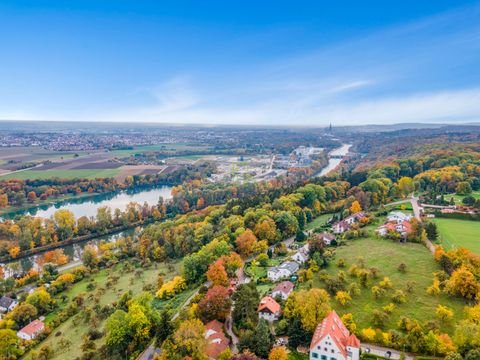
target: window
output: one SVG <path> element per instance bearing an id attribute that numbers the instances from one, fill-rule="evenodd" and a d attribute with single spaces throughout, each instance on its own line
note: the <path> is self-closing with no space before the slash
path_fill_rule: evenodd
<path id="1" fill-rule="evenodd" d="M 321 356 L 321 360 L 327 360 L 327 356 L 323 355 Z"/>
<path id="2" fill-rule="evenodd" d="M 336 358 L 332 357 L 331 356 L 330 360 L 336 360 Z"/>
<path id="3" fill-rule="evenodd" d="M 314 352 L 312 352 L 312 357 L 316 359 L 318 358 L 318 354 Z"/>
<path id="4" fill-rule="evenodd" d="M 331 353 L 334 353 L 334 349 L 331 349 Z"/>

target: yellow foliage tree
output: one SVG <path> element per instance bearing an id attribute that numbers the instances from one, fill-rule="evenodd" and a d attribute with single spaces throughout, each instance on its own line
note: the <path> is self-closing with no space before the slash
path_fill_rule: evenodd
<path id="1" fill-rule="evenodd" d="M 268 360 L 287 360 L 288 356 L 286 349 L 282 346 L 278 346 L 280 347 L 274 347 L 270 352 L 268 358 Z"/>
<path id="2" fill-rule="evenodd" d="M 350 208 L 350 212 L 351 214 L 355 214 L 362 211 L 362 209 L 360 203 L 356 200 L 351 204 Z"/>

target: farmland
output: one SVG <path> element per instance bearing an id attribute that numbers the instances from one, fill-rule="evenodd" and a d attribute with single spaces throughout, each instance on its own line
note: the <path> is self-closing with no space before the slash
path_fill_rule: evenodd
<path id="1" fill-rule="evenodd" d="M 447 249 L 459 247 L 464 247 L 480 255 L 480 222 L 474 221 L 455 219 L 436 218 L 435 221 L 438 227 L 439 233 L 439 242 Z"/>
<path id="2" fill-rule="evenodd" d="M 61 178 L 87 178 L 91 179 L 98 178 L 104 178 L 115 177 L 121 171 L 118 169 L 76 169 L 72 170 L 27 170 L 19 171 L 12 173 L 0 176 L 0 179 L 9 179 L 14 178 L 22 180 L 31 179 L 47 179 L 56 177 Z"/>
<path id="3" fill-rule="evenodd" d="M 426 288 L 432 284 L 433 272 L 440 270 L 430 253 L 423 245 L 414 243 L 401 244 L 388 240 L 371 237 L 350 241 L 346 245 L 336 248 L 334 260 L 327 269 L 328 275 L 336 277 L 340 271 L 346 271 L 362 257 L 365 263 L 365 268 L 378 268 L 378 279 L 370 279 L 368 285 L 370 287 L 382 280 L 386 276 L 392 281 L 393 287 L 386 296 L 376 300 L 369 288 L 361 288 L 361 294 L 353 298 L 352 303 L 345 306 L 340 305 L 336 300 L 332 299 L 332 306 L 341 314 L 352 313 L 358 330 L 372 326 L 372 314 L 374 310 L 379 309 L 391 302 L 391 293 L 395 290 L 403 290 L 407 295 L 406 303 L 397 305 L 385 324 L 386 329 L 395 329 L 399 320 L 403 316 L 425 322 L 431 320 L 438 304 L 442 304 L 454 310 L 455 315 L 453 322 L 442 324 L 442 330 L 452 333 L 454 323 L 462 317 L 464 302 L 458 299 L 451 298 L 444 294 L 436 296 L 431 296 L 426 293 Z M 319 279 L 318 274 L 313 281 L 313 287 L 324 287 L 325 283 Z M 412 294 L 405 291 L 408 282 L 415 282 Z M 398 265 L 402 262 L 406 264 L 406 273 L 398 272 Z M 358 279 L 347 275 L 346 283 L 358 282 Z M 338 267 L 337 263 L 339 259 L 344 259 L 346 264 L 344 268 Z"/>

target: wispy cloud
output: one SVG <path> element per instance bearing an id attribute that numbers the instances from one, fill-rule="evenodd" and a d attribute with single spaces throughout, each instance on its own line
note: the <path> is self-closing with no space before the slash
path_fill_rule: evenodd
<path id="1" fill-rule="evenodd" d="M 119 104 L 116 111 L 107 110 L 78 115 L 78 119 L 110 121 L 133 121 L 183 123 L 308 125 L 384 123 L 413 122 L 447 122 L 480 120 L 480 95 L 478 65 L 480 61 L 480 26 L 478 22 L 479 6 L 473 6 L 402 25 L 297 54 L 247 66 L 236 64 L 218 69 L 212 66 L 207 69 L 183 69 L 173 76 L 148 87 L 142 102 L 137 106 Z M 73 119 L 72 114 L 58 114 L 57 119 Z"/>

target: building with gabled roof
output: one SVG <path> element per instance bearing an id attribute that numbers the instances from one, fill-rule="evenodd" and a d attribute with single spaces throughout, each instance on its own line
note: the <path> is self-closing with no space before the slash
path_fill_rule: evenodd
<path id="1" fill-rule="evenodd" d="M 216 320 L 212 320 L 204 326 L 206 327 L 205 338 L 207 340 L 207 344 L 206 353 L 209 359 L 217 359 L 229 346 L 230 341 L 226 336 L 223 329 L 223 324 Z"/>
<path id="2" fill-rule="evenodd" d="M 37 319 L 33 321 L 17 332 L 17 336 L 22 339 L 25 340 L 32 340 L 34 339 L 41 333 L 45 330 L 45 324 L 41 321 Z"/>
<path id="3" fill-rule="evenodd" d="M 310 360 L 360 360 L 360 341 L 353 333 L 351 334 L 335 311 L 332 311 L 317 327 L 313 336 L 310 347 Z"/>
<path id="4" fill-rule="evenodd" d="M 267 277 L 272 281 L 276 281 L 290 277 L 296 273 L 299 269 L 299 264 L 293 261 L 287 261 L 281 264 L 282 265 L 272 267 L 267 270 Z"/>
<path id="5" fill-rule="evenodd" d="M 13 310 L 18 304 L 18 303 L 16 300 L 6 296 L 2 296 L 0 299 L 0 312 L 1 312 L 5 313 Z"/>
<path id="6" fill-rule="evenodd" d="M 258 307 L 257 312 L 260 319 L 264 319 L 271 322 L 279 319 L 281 312 L 281 305 L 270 296 L 266 296 L 262 298 Z"/>
<path id="7" fill-rule="evenodd" d="M 283 281 L 278 284 L 272 291 L 272 297 L 275 298 L 279 297 L 280 298 L 284 300 L 286 300 L 294 289 L 294 284 L 290 281 Z"/>

